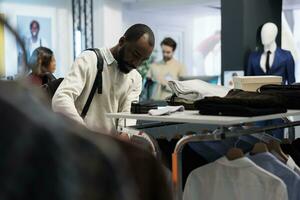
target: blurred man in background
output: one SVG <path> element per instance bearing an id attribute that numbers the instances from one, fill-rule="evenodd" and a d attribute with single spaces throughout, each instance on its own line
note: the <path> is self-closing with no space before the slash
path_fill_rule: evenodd
<path id="1" fill-rule="evenodd" d="M 161 43 L 163 58 L 164 59 L 159 62 L 152 65 L 151 64 L 150 70 L 149 70 L 147 75 L 148 79 L 152 79 L 153 81 L 158 83 L 157 89 L 155 93 L 154 95 L 153 93 L 152 99 L 157 100 L 162 100 L 171 95 L 171 90 L 168 85 L 167 82 L 171 80 L 178 80 L 180 76 L 184 76 L 186 71 L 185 66 L 174 58 L 174 53 L 176 49 L 177 45 L 175 41 L 171 38 L 167 36 Z"/>

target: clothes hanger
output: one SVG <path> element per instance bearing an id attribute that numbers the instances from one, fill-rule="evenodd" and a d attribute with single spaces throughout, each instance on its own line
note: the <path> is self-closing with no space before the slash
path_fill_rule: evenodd
<path id="1" fill-rule="evenodd" d="M 292 143 L 290 139 L 286 138 L 285 138 L 280 142 L 283 144 L 291 144 Z"/>
<path id="2" fill-rule="evenodd" d="M 280 146 L 280 143 L 279 142 L 275 140 L 271 140 L 267 145 L 269 150 L 272 151 L 273 151 L 279 155 L 286 163 L 288 159 L 288 157 L 282 150 Z"/>
<path id="3" fill-rule="evenodd" d="M 234 148 L 230 148 L 227 153 L 226 156 L 228 160 L 233 160 L 244 157 L 244 155 L 243 151 L 239 148 L 232 147 Z"/>
<path id="4" fill-rule="evenodd" d="M 264 143 L 266 143 L 270 140 L 266 140 L 270 138 L 266 137 L 268 134 L 267 135 L 264 131 L 262 134 L 253 134 L 252 136 L 260 140 L 253 146 L 253 147 L 250 153 L 252 155 L 258 154 L 260 153 L 264 153 L 269 151 L 267 145 Z"/>
<path id="5" fill-rule="evenodd" d="M 242 149 L 236 147 L 238 142 L 239 142 L 239 137 L 238 140 L 235 142 L 234 147 L 230 148 L 227 153 L 226 156 L 228 160 L 233 160 L 244 157 L 244 153 L 243 153 Z"/>
<path id="6" fill-rule="evenodd" d="M 259 143 L 256 143 L 251 151 L 251 154 L 254 154 L 252 155 L 256 154 L 268 152 L 268 148 L 266 144 L 262 142 L 257 142 Z"/>

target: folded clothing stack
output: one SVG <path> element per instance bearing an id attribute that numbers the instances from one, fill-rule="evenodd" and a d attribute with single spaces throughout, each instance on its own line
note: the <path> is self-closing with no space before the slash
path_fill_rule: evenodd
<path id="1" fill-rule="evenodd" d="M 166 103 L 167 101 L 168 105 L 173 106 L 180 106 L 180 105 L 184 106 L 185 110 L 197 110 L 197 109 L 194 104 L 195 101 L 191 100 L 189 100 L 178 97 L 174 94 L 171 96 L 166 98 Z"/>
<path id="2" fill-rule="evenodd" d="M 203 97 L 216 96 L 223 97 L 228 93 L 230 89 L 226 87 L 212 84 L 199 80 L 195 80 L 181 81 L 173 80 L 168 82 L 168 84 L 174 94 L 178 97 L 186 100 L 190 100 L 195 101 L 201 99 L 205 98 Z"/>
<path id="3" fill-rule="evenodd" d="M 149 110 L 153 109 L 157 109 L 158 107 L 158 105 L 150 101 L 139 102 L 137 101 L 133 101 L 131 104 L 131 113 L 138 114 L 146 114 L 150 111 Z"/>
<path id="4" fill-rule="evenodd" d="M 284 99 L 282 96 L 274 94 L 263 94 L 255 92 L 249 92 L 241 90 L 234 89 L 229 91 L 229 93 L 224 97 L 206 97 L 203 99 L 195 102 L 195 106 L 199 111 L 200 114 L 207 115 L 213 115 L 236 116 L 247 116 L 245 117 L 253 116 L 266 115 L 270 114 L 283 113 L 288 112 L 284 104 Z"/>
<path id="5" fill-rule="evenodd" d="M 300 109 L 300 103 L 296 100 L 299 99 L 300 99 L 300 85 L 296 83 L 297 84 L 289 85 L 274 85 L 270 84 L 261 86 L 258 90 L 260 93 L 265 94 L 274 94 L 281 95 L 283 96 L 285 101 L 285 105 L 287 109 Z"/>

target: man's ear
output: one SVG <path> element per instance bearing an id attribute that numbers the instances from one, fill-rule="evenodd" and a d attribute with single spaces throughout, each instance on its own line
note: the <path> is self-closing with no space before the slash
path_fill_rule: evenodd
<path id="1" fill-rule="evenodd" d="M 121 48 L 125 43 L 126 39 L 125 36 L 122 36 L 119 40 L 119 44 L 118 44 Z"/>

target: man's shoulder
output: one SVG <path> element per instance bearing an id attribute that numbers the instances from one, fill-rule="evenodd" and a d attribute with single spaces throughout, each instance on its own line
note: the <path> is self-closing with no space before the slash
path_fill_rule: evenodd
<path id="1" fill-rule="evenodd" d="M 183 65 L 180 61 L 175 58 L 172 58 L 172 62 L 173 62 L 179 65 Z"/>
<path id="2" fill-rule="evenodd" d="M 85 71 L 89 71 L 92 70 L 92 72 L 97 70 L 97 57 L 95 53 L 91 51 L 83 51 L 78 55 L 73 63 L 73 68 L 80 68 L 82 73 Z"/>
<path id="3" fill-rule="evenodd" d="M 85 60 L 87 62 L 95 62 L 97 61 L 97 57 L 95 53 L 93 51 L 87 50 L 85 50 L 81 52 L 77 57 L 77 58 Z"/>
<path id="4" fill-rule="evenodd" d="M 136 81 L 142 81 L 142 78 L 139 72 L 135 69 L 133 69 L 128 75 L 128 77 L 134 79 Z"/>
<path id="5" fill-rule="evenodd" d="M 176 67 L 180 68 L 181 70 L 181 68 L 185 69 L 186 68 L 184 64 L 176 59 L 174 57 L 172 60 L 173 65 Z"/>
<path id="6" fill-rule="evenodd" d="M 162 66 L 163 65 L 165 65 L 165 63 L 162 59 L 161 61 L 155 62 L 150 65 L 150 68 L 158 68 Z"/>

